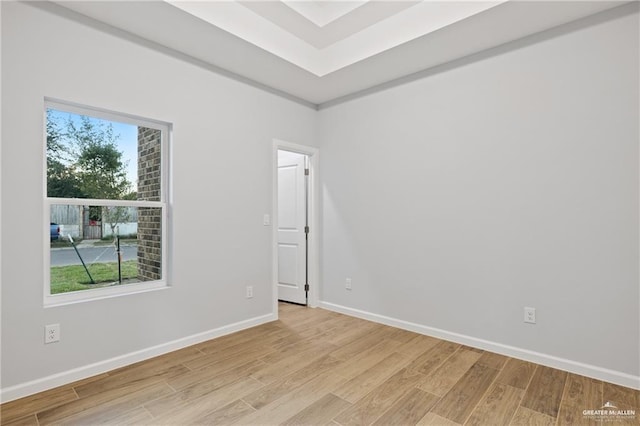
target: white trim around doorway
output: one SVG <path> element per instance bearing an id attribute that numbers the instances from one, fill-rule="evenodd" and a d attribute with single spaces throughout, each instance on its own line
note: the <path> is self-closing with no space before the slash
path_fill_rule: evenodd
<path id="1" fill-rule="evenodd" d="M 294 152 L 308 156 L 310 169 L 309 184 L 309 222 L 310 230 L 309 234 L 308 263 L 310 289 L 308 295 L 308 307 L 317 307 L 319 298 L 319 234 L 320 230 L 319 223 L 319 152 L 317 148 L 276 139 L 274 138 L 272 152 L 272 268 L 272 294 L 273 312 L 277 317 L 278 311 L 278 289 L 277 285 L 278 259 L 278 184 L 277 180 L 278 150 L 284 150 Z"/>

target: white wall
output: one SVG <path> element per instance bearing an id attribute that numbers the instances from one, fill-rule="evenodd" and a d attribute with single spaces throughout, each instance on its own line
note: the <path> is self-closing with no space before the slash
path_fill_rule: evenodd
<path id="1" fill-rule="evenodd" d="M 373 314 L 465 336 L 466 340 L 529 357 L 532 351 L 546 356 L 546 362 L 581 368 L 592 373 L 610 368 L 619 381 L 640 386 L 638 205 L 639 73 L 638 16 L 636 12 L 518 48 L 320 111 L 323 189 L 323 299 L 330 307 L 362 315 Z M 537 308 L 537 325 L 523 324 L 524 306 Z M 353 278 L 353 291 L 345 291 L 345 277 Z"/>
<path id="2" fill-rule="evenodd" d="M 2 2 L 2 236 L 2 389 L 7 389 L 34 380 L 147 348 L 272 312 L 271 229 L 262 225 L 263 214 L 272 212 L 272 138 L 313 144 L 316 114 L 314 110 L 53 14 L 24 3 Z M 43 309 L 43 205 L 43 101 L 46 96 L 173 123 L 172 158 L 173 205 L 171 222 L 173 279 L 171 289 L 52 308 Z M 61 323 L 61 343 L 43 345 L 44 324 Z M 254 285 L 254 299 L 245 299 L 245 285 Z"/>

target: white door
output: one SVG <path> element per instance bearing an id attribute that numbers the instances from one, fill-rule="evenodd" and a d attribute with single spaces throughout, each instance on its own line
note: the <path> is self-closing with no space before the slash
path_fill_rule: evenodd
<path id="1" fill-rule="evenodd" d="M 278 276 L 278 300 L 306 304 L 306 293 L 305 286 L 307 270 L 306 236 L 305 231 L 307 216 L 305 173 L 305 164 L 307 157 L 302 154 L 279 150 L 278 155 Z"/>

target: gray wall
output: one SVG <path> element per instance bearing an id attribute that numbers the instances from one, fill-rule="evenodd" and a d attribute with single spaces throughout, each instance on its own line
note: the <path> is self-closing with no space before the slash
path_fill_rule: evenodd
<path id="1" fill-rule="evenodd" d="M 314 142 L 315 111 L 300 105 L 47 12 L 25 3 L 2 2 L 2 346 L 2 387 L 5 388 L 265 314 L 272 311 L 271 256 L 271 228 L 262 225 L 263 214 L 271 212 L 272 137 L 304 144 Z M 46 96 L 173 123 L 172 158 L 173 207 L 172 212 L 172 287 L 166 290 L 43 309 L 43 213 L 43 101 Z M 44 324 L 61 323 L 61 343 L 43 345 Z M 254 286 L 254 299 L 245 299 L 245 285 Z"/>
<path id="2" fill-rule="evenodd" d="M 639 372 L 638 131 L 638 13 L 530 43 L 521 43 L 510 50 L 407 84 L 320 111 L 323 189 L 323 274 L 322 301 L 514 347 L 638 376 Z M 537 308 L 537 325 L 523 324 L 523 306 Z M 345 290 L 345 277 L 352 277 L 353 291 Z"/>

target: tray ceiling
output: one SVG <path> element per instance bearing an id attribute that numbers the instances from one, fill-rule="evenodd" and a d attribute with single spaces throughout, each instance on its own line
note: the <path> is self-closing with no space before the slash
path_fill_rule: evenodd
<path id="1" fill-rule="evenodd" d="M 281 0 L 246 1 L 214 1 L 148 0 L 144 1 L 55 1 L 58 5 L 71 10 L 74 17 L 107 24 L 171 52 L 188 57 L 212 69 L 313 105 L 320 105 L 333 102 L 484 50 L 626 3 L 622 1 L 525 1 L 507 0 L 485 1 L 383 1 L 303 1 Z"/>

